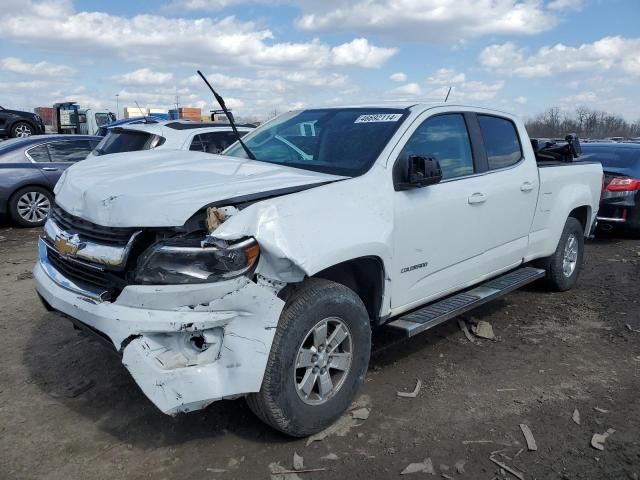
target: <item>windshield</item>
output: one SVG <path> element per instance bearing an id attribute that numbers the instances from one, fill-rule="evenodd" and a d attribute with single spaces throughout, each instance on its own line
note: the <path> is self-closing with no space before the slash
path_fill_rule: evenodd
<path id="1" fill-rule="evenodd" d="M 382 150 L 409 112 L 404 109 L 382 108 L 347 108 L 343 109 L 317 109 L 292 112 L 282 115 L 254 130 L 242 139 L 258 161 L 287 165 L 292 167 L 344 176 L 358 176 L 369 170 Z M 222 153 L 226 155 L 248 158 L 241 145 L 237 143 Z"/>
<path id="2" fill-rule="evenodd" d="M 112 129 L 102 140 L 94 150 L 93 155 L 102 155 L 134 151 L 148 150 L 156 147 L 164 143 L 164 137 L 146 132 L 134 130 Z"/>

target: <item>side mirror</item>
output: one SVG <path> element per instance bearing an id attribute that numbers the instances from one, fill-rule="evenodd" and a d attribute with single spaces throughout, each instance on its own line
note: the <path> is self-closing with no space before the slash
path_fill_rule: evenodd
<path id="1" fill-rule="evenodd" d="M 403 158 L 399 158 L 394 166 L 393 170 L 394 190 L 400 191 L 427 186 L 438 183 L 442 180 L 442 171 L 439 162 L 435 158 L 416 155 L 410 155 Z"/>

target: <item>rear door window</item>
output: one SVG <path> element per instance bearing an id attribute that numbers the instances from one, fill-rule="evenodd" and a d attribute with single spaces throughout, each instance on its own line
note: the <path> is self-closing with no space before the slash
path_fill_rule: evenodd
<path id="1" fill-rule="evenodd" d="M 50 162 L 50 159 L 46 143 L 38 146 L 30 148 L 26 152 L 31 159 L 36 162 Z"/>
<path id="2" fill-rule="evenodd" d="M 521 145 L 517 131 L 513 122 L 507 119 L 499 117 L 487 115 L 479 115 L 477 116 L 487 155 L 489 168 L 491 170 L 502 169 L 513 165 L 519 162 L 523 158 Z"/>
<path id="3" fill-rule="evenodd" d="M 77 162 L 85 159 L 92 149 L 89 140 L 83 140 L 66 140 L 54 142 L 47 144 L 52 162 Z"/>

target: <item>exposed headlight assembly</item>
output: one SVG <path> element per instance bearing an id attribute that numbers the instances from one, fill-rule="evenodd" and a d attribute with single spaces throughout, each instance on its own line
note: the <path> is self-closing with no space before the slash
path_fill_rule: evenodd
<path id="1" fill-rule="evenodd" d="M 159 242 L 154 245 L 141 257 L 134 275 L 134 282 L 140 284 L 186 284 L 214 282 L 233 278 L 244 274 L 251 270 L 259 255 L 259 247 L 255 239 L 250 238 L 234 244 L 222 245 L 216 245 L 197 239 L 171 239 Z"/>

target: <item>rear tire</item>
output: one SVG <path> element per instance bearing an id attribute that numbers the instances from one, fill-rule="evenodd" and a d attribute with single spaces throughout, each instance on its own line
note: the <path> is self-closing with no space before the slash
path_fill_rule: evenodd
<path id="1" fill-rule="evenodd" d="M 37 227 L 41 226 L 45 223 L 53 202 L 53 194 L 45 188 L 36 186 L 29 186 L 21 189 L 14 193 L 9 202 L 9 213 L 13 221 L 23 227 Z"/>
<path id="2" fill-rule="evenodd" d="M 567 291 L 575 286 L 582 266 L 584 251 L 584 231 L 581 223 L 575 217 L 569 217 L 566 222 L 555 252 L 552 256 L 546 259 L 544 266 L 546 270 L 546 281 L 550 288 L 556 291 Z"/>
<path id="3" fill-rule="evenodd" d="M 321 431 L 329 426 L 347 410 L 364 379 L 368 365 L 371 346 L 371 330 L 367 311 L 361 299 L 350 289 L 342 285 L 328 280 L 312 278 L 289 299 L 281 315 L 269 356 L 260 392 L 247 396 L 248 406 L 262 421 L 285 434 L 297 437 L 307 436 Z"/>

